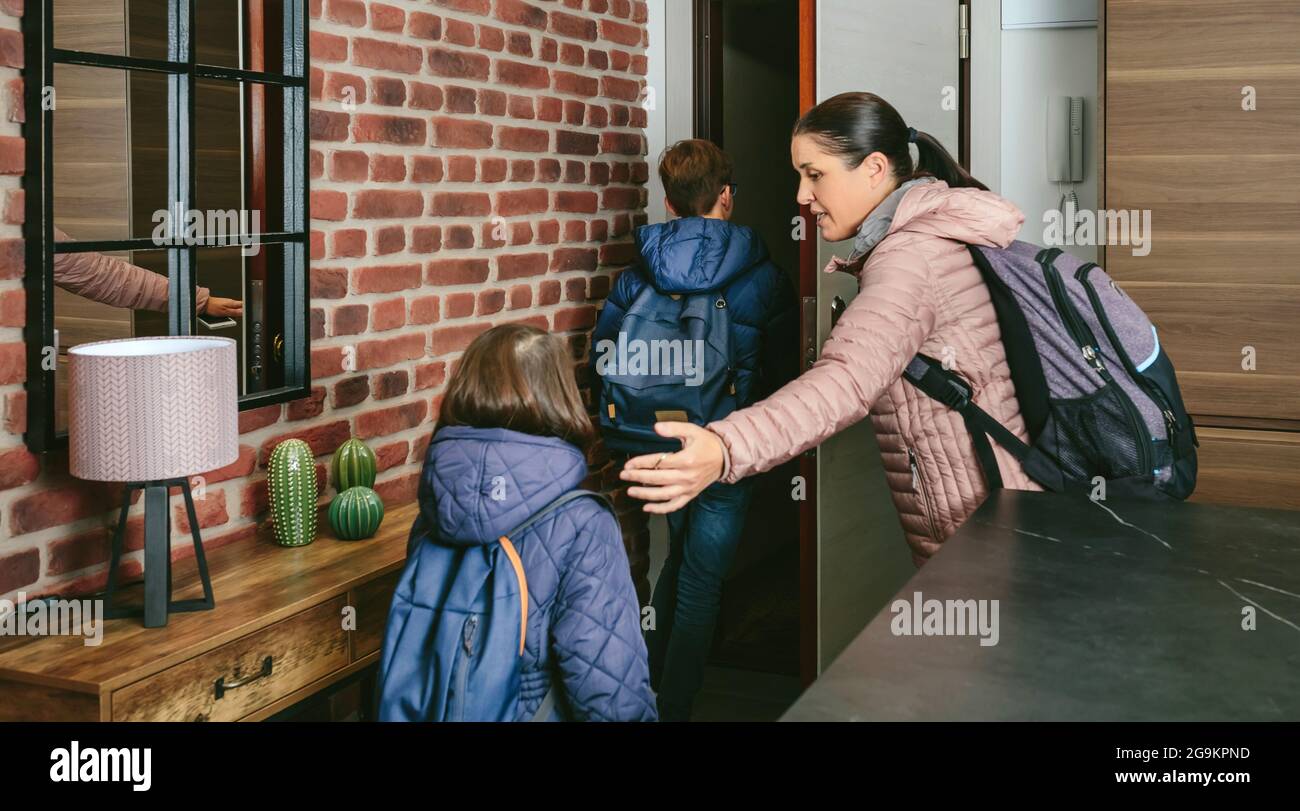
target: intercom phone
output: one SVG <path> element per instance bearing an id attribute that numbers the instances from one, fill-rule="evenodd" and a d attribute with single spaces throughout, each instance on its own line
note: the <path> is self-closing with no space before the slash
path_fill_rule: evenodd
<path id="1" fill-rule="evenodd" d="M 1058 184 L 1070 183 L 1069 189 L 1062 191 L 1059 208 L 1067 221 L 1071 221 L 1079 206 L 1073 185 L 1084 180 L 1083 143 L 1083 125 L 1084 97 L 1050 96 L 1047 105 L 1046 153 L 1047 179 Z M 1068 223 L 1072 231 L 1073 222 Z"/>

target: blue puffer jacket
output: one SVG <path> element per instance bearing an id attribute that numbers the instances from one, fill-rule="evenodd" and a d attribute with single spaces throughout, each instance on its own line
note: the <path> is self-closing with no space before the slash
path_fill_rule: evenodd
<path id="1" fill-rule="evenodd" d="M 605 303 L 592 336 L 592 346 L 605 339 L 616 340 L 626 311 L 648 283 L 663 295 L 721 291 L 730 313 L 733 346 L 736 356 L 736 382 L 739 407 L 747 406 L 780 388 L 797 374 L 798 314 L 793 286 L 784 272 L 771 261 L 763 240 L 752 229 L 719 219 L 690 217 L 639 227 L 634 234 L 641 261 L 619 275 Z M 597 381 L 594 351 L 589 369 L 590 380 Z"/>
<path id="2" fill-rule="evenodd" d="M 550 686 L 550 674 L 557 676 L 557 707 L 571 720 L 655 721 L 655 700 L 649 685 L 647 654 L 640 628 L 640 613 L 619 526 L 613 515 L 595 499 L 581 497 L 561 507 L 513 539 L 528 580 L 529 609 L 518 720 L 532 718 Z M 412 532 L 412 541 L 464 547 L 491 544 L 562 494 L 578 488 L 589 470 L 581 450 L 564 440 L 499 429 L 447 426 L 437 430 L 428 450 L 419 488 L 420 515 Z"/>

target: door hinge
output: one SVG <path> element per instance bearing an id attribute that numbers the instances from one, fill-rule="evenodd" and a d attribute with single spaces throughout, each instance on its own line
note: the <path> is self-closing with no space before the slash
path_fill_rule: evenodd
<path id="1" fill-rule="evenodd" d="M 970 24 L 969 19 L 970 5 L 961 4 L 959 7 L 959 59 L 968 59 L 970 56 Z"/>

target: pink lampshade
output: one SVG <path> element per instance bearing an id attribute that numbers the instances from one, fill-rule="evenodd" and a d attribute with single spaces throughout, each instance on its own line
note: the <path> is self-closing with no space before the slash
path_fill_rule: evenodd
<path id="1" fill-rule="evenodd" d="M 77 477 L 94 481 L 135 482 L 187 477 L 229 465 L 238 457 L 238 391 L 236 342 L 229 338 L 189 336 L 121 339 L 82 344 L 70 349 L 69 420 L 70 472 Z"/>

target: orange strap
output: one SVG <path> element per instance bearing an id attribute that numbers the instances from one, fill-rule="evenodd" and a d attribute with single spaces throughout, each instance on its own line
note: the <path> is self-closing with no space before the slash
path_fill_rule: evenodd
<path id="1" fill-rule="evenodd" d="M 528 589 L 526 577 L 522 563 L 517 551 L 508 537 L 502 535 L 499 540 L 509 559 L 515 571 L 520 586 L 521 608 L 521 633 L 519 647 L 519 655 L 524 655 L 528 609 Z"/>

